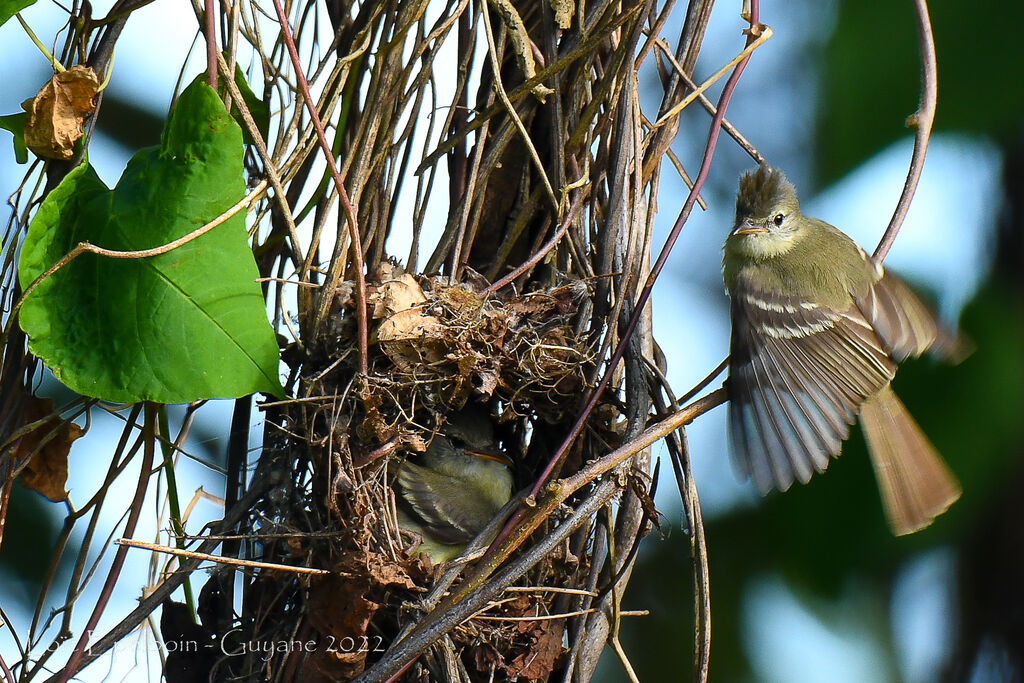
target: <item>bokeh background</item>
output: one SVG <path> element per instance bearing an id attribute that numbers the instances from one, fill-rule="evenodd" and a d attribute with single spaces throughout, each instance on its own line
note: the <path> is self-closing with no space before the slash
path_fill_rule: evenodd
<path id="1" fill-rule="evenodd" d="M 887 263 L 933 299 L 949 325 L 959 325 L 978 349 L 956 368 L 921 360 L 904 365 L 895 388 L 964 484 L 964 497 L 932 527 L 910 538 L 890 537 L 859 432 L 824 476 L 763 501 L 734 474 L 726 447 L 724 408 L 703 416 L 688 432 L 706 524 L 711 573 L 713 681 L 1006 681 L 1024 678 L 1024 343 L 1024 91 L 1024 56 L 1015 44 L 1012 12 L 994 0 L 965 3 L 937 0 L 930 3 L 939 63 L 939 103 L 935 133 L 917 198 Z M 919 64 L 912 3 L 886 0 L 767 0 L 760 14 L 776 35 L 755 53 L 729 108 L 728 118 L 798 186 L 806 212 L 836 224 L 870 250 L 883 232 L 902 187 L 913 139 L 903 122 L 918 106 Z M 654 326 L 678 393 L 683 393 L 719 363 L 728 351 L 727 303 L 720 276 L 721 245 L 731 222 L 736 179 L 753 162 L 724 134 L 704 194 L 710 209 L 692 216 L 653 298 Z M 184 4 L 158 0 L 133 16 L 120 43 L 90 159 L 108 184 L 114 184 L 129 156 L 156 142 L 183 64 L 185 83 L 204 68 L 193 15 Z M 651 613 L 625 619 L 621 638 L 641 681 L 686 681 L 692 668 L 693 593 L 689 546 L 672 477 L 664 477 L 657 493 L 663 528 L 646 540 L 623 608 Z M 29 491 L 19 491 L 12 504 L 0 565 L 0 595 L 16 625 L 28 617 L 64 512 Z M 12 113 L 49 77 L 49 67 L 14 20 L 0 28 L 0 114 Z M 180 487 L 217 492 L 231 405 L 202 413 L 192 438 L 193 459 L 183 462 Z M 730 59 L 741 46 L 739 3 L 717 3 L 696 71 L 700 81 Z M 82 680 L 155 678 L 151 645 L 143 634 L 133 649 L 127 647 L 83 673 Z M 674 149 L 690 172 L 697 170 L 709 117 L 695 105 L 686 112 Z M 666 235 L 687 191 L 666 168 L 657 205 L 659 236 Z M 75 446 L 70 487 L 89 491 L 106 465 Z M 21 179 L 7 132 L 0 132 L 0 193 L 9 194 Z M 40 35 L 53 35 L 61 15 L 42 0 L 23 14 Z M 657 111 L 655 73 L 650 64 L 639 74 L 645 112 Z M 611 651 L 604 654 L 602 680 L 626 680 Z M 126 588 L 108 611 L 111 619 L 131 608 L 136 594 Z M 149 559 L 132 553 L 128 570 L 144 585 Z M 388 251 L 404 258 L 408 238 L 396 233 Z M 10 663 L 13 644 L 8 630 L 0 630 L 0 648 Z M 196 513 L 217 518 L 217 505 L 202 501 Z M 663 33 L 679 34 L 682 11 Z M 42 379 L 60 403 L 61 387 Z"/>

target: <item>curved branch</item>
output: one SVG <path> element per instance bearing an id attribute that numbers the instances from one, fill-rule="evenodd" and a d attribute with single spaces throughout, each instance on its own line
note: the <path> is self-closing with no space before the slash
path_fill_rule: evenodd
<path id="1" fill-rule="evenodd" d="M 914 147 L 910 166 L 903 190 L 891 220 L 872 256 L 875 263 L 881 263 L 894 242 L 903 222 L 917 187 L 922 171 L 935 114 L 937 102 L 937 68 L 934 39 L 927 7 L 926 0 L 914 0 L 918 27 L 918 36 L 922 61 L 921 79 L 922 87 L 921 103 L 917 112 L 908 118 L 907 125 L 916 128 Z"/>

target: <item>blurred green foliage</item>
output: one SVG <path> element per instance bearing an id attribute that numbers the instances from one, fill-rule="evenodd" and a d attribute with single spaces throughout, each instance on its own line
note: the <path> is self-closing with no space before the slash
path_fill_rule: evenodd
<path id="1" fill-rule="evenodd" d="M 912 2 L 862 1 L 846 0 L 838 3 L 836 27 L 822 54 L 820 117 L 817 132 L 816 157 L 819 183 L 826 186 L 893 141 L 908 134 L 903 122 L 916 110 L 920 97 L 919 76 L 921 62 L 918 50 L 916 22 Z M 1024 89 L 1016 84 L 1024 68 L 1024 54 L 1005 28 L 1012 19 L 1005 3 L 993 0 L 965 3 L 952 0 L 937 0 L 929 3 L 937 54 L 939 98 L 935 126 L 937 131 L 957 131 L 989 134 L 998 139 L 1018 130 L 1024 108 Z"/>

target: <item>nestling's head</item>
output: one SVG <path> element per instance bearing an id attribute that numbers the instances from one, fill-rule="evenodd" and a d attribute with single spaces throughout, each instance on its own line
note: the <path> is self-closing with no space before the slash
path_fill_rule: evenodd
<path id="1" fill-rule="evenodd" d="M 739 182 L 739 190 L 737 196 L 735 222 L 726 246 L 754 257 L 766 258 L 787 251 L 798 231 L 801 215 L 795 189 L 787 180 L 782 172 L 762 163 L 755 172 L 744 173 Z"/>

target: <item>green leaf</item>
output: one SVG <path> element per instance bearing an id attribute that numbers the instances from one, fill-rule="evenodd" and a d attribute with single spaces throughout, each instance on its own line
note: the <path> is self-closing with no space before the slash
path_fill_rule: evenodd
<path id="1" fill-rule="evenodd" d="M 34 4 L 36 0 L 0 0 L 0 26 L 6 23 L 9 19 L 22 10 Z"/>
<path id="2" fill-rule="evenodd" d="M 240 66 L 236 62 L 234 80 L 256 125 L 262 137 L 266 141 L 269 131 L 269 114 L 263 100 L 257 97 L 250 87 Z M 242 129 L 243 141 L 247 144 L 255 144 L 244 123 L 240 111 L 236 103 L 232 103 L 232 116 Z M 222 85 L 222 89 L 227 90 Z"/>
<path id="3" fill-rule="evenodd" d="M 243 216 L 239 213 L 204 235 L 168 253 L 141 259 L 116 259 L 85 253 L 42 282 L 21 309 L 20 322 L 30 339 L 29 346 L 66 385 L 82 394 L 116 402 L 154 401 L 168 403 L 241 396 L 255 391 L 283 395 L 278 376 L 278 348 L 257 280 L 258 274 L 247 240 Z M 109 190 L 86 163 L 71 171 L 42 203 L 24 241 L 18 270 L 23 289 L 82 240 L 113 250 L 141 250 L 160 246 L 196 230 L 228 209 L 243 197 L 241 133 L 209 86 L 195 81 L 181 96 L 163 132 L 161 147 L 137 152 L 114 190 Z"/>
<path id="4" fill-rule="evenodd" d="M 245 74 L 238 63 L 235 62 L 234 81 L 263 139 L 266 140 L 269 132 L 269 113 L 263 99 L 257 97 L 247 82 Z M 237 103 L 233 101 L 231 112 L 232 117 L 242 130 L 243 142 L 250 145 L 255 143 L 246 126 Z M 222 98 L 227 96 L 228 89 L 223 80 L 218 79 L 218 91 Z M 208 82 L 207 70 L 196 79 Z M 227 51 L 221 51 L 225 61 L 229 62 L 229 55 Z"/>
<path id="5" fill-rule="evenodd" d="M 20 164 L 26 163 L 28 159 L 28 152 L 24 138 L 24 125 L 26 117 L 26 113 L 23 112 L 15 114 L 0 116 L 0 129 L 4 129 L 12 132 L 16 161 Z"/>

